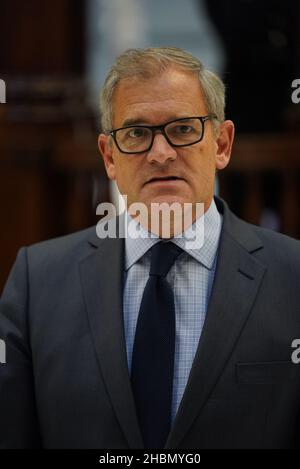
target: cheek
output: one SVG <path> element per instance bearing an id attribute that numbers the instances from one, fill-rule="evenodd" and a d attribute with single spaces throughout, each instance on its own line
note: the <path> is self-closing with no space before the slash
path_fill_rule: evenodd
<path id="1" fill-rule="evenodd" d="M 134 191 L 135 189 L 138 173 L 138 169 L 136 164 L 132 161 L 126 161 L 124 157 L 123 159 L 120 158 L 115 161 L 116 178 L 119 188 L 122 193 L 128 193 Z"/>
<path id="2" fill-rule="evenodd" d="M 214 176 L 215 170 L 215 161 L 214 156 L 211 151 L 207 151 L 203 150 L 194 155 L 190 158 L 187 157 L 185 160 L 189 167 L 189 171 L 193 178 L 200 180 L 204 178 L 209 179 Z"/>
<path id="3" fill-rule="evenodd" d="M 211 192 L 212 188 L 214 184 L 215 172 L 215 161 L 213 155 L 208 153 L 201 153 L 193 160 L 193 164 L 190 166 L 189 171 L 191 177 L 192 187 L 195 192 L 199 195 L 203 195 L 207 192 Z"/>

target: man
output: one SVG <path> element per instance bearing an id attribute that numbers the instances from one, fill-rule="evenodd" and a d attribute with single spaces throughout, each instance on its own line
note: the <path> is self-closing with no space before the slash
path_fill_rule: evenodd
<path id="1" fill-rule="evenodd" d="M 21 249 L 4 291 L 0 308 L 0 337 L 6 343 L 6 363 L 0 365 L 0 447 L 89 448 L 264 448 L 295 447 L 300 445 L 300 367 L 291 359 L 293 341 L 300 337 L 299 281 L 300 269 L 300 245 L 298 241 L 248 224 L 234 216 L 223 200 L 213 197 L 215 172 L 228 165 L 234 133 L 234 123 L 224 119 L 224 88 L 222 82 L 188 52 L 173 48 L 129 50 L 120 56 L 107 77 L 101 99 L 103 132 L 99 137 L 99 146 L 109 178 L 116 181 L 121 193 L 126 196 L 128 217 L 118 219 L 118 224 L 127 227 L 133 222 L 145 236 L 101 239 L 93 228 L 68 236 Z M 151 206 L 164 203 L 192 207 L 191 223 L 181 234 L 173 218 L 170 224 L 170 237 L 163 237 L 160 224 L 152 228 Z M 200 232 L 204 224 L 203 246 L 187 247 L 190 231 Z M 141 202 L 148 210 L 146 219 L 137 220 L 130 207 Z M 203 204 L 205 214 L 197 216 L 197 204 Z"/>

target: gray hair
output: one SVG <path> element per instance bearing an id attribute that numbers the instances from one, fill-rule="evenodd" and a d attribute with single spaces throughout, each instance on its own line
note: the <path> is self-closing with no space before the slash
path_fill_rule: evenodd
<path id="1" fill-rule="evenodd" d="M 118 84 L 122 79 L 136 77 L 147 79 L 153 78 L 165 70 L 172 66 L 181 69 L 193 72 L 198 75 L 201 88 L 203 92 L 208 113 L 216 114 L 218 124 L 224 121 L 225 115 L 225 87 L 221 79 L 214 73 L 206 69 L 202 63 L 196 57 L 182 49 L 173 47 L 161 47 L 159 48 L 133 49 L 129 49 L 119 56 L 111 68 L 102 87 L 100 99 L 101 123 L 103 131 L 108 131 L 112 129 L 113 116 L 112 101 L 114 92 Z"/>

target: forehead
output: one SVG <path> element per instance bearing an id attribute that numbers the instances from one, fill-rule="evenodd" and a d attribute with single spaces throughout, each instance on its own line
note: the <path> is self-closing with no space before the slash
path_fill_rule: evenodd
<path id="1" fill-rule="evenodd" d="M 176 69 L 168 69 L 159 75 L 146 79 L 136 77 L 128 79 L 127 78 L 120 81 L 115 90 L 112 101 L 113 111 L 113 125 L 115 128 L 126 124 L 127 121 L 134 121 L 142 123 L 157 124 L 181 117 L 197 116 L 206 114 L 206 108 L 203 94 L 198 77 L 195 73 Z"/>

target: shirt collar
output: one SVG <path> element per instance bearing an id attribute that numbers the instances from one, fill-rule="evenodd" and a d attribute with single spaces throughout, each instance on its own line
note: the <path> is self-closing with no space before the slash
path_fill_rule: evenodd
<path id="1" fill-rule="evenodd" d="M 202 230 L 201 225 L 203 221 L 203 217 L 199 217 L 180 237 L 178 236 L 171 239 L 172 242 L 181 248 L 208 269 L 212 269 L 218 247 L 222 225 L 222 216 L 218 211 L 214 199 L 213 199 L 209 208 L 204 215 L 204 240 L 201 247 L 189 247 L 189 240 L 193 239 L 190 235 L 197 230 Z M 140 224 L 139 228 L 141 236 L 134 238 L 125 235 L 125 270 L 127 270 L 141 258 L 155 244 L 161 240 L 157 235 L 148 233 Z M 128 227 L 129 223 L 135 223 L 134 219 L 126 212 L 124 218 L 124 222 L 127 226 L 126 234 L 128 231 Z"/>

